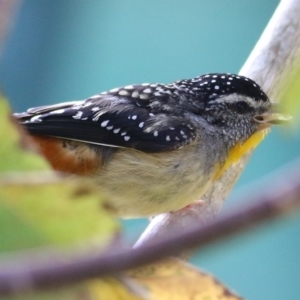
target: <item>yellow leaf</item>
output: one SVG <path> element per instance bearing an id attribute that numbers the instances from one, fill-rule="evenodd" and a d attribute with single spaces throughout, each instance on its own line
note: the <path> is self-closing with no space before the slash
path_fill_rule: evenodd
<path id="1" fill-rule="evenodd" d="M 174 258 L 170 258 L 165 260 L 145 266 L 126 272 L 125 281 L 121 282 L 117 279 L 109 278 L 91 280 L 85 283 L 90 299 L 97 300 L 115 299 L 120 300 L 139 300 L 141 299 L 152 300 L 239 300 L 243 299 L 233 293 L 211 275 L 198 270 L 191 265 L 179 259 Z"/>
<path id="2" fill-rule="evenodd" d="M 99 279 L 87 281 L 82 283 L 70 286 L 63 288 L 58 288 L 46 291 L 35 291 L 35 293 L 31 293 L 23 295 L 18 295 L 8 299 L 19 300 L 87 300 L 155 300 L 144 295 L 145 293 L 138 288 L 135 290 L 134 284 L 128 284 L 122 280 L 115 278 L 102 278 L 104 279 Z"/>
<path id="3" fill-rule="evenodd" d="M 231 292 L 231 291 L 212 276 L 196 269 L 195 267 L 178 259 L 171 258 L 133 270 L 127 273 L 127 275 L 145 288 L 150 291 L 152 298 L 150 299 L 171 300 L 222 300 L 235 300 L 242 299 Z"/>
<path id="4" fill-rule="evenodd" d="M 109 299 L 120 300 L 136 300 L 153 299 L 151 298 L 146 298 L 138 294 L 145 294 L 145 292 L 140 293 L 139 290 L 137 293 L 125 284 L 114 278 L 105 278 L 103 279 L 99 279 L 91 280 L 86 283 L 86 287 L 88 288 L 90 299 L 97 300 L 105 300 Z"/>

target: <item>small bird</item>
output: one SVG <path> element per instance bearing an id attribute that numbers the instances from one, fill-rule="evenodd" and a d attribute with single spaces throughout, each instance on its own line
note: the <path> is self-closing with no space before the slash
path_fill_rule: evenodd
<path id="1" fill-rule="evenodd" d="M 223 173 L 227 168 L 236 162 L 248 151 L 258 145 L 272 124 L 281 124 L 289 120 L 288 116 L 278 113 L 258 84 L 246 77 L 228 73 L 212 73 L 167 84 L 153 84 L 129 85 L 98 94 L 82 101 L 75 101 L 33 108 L 15 116 L 32 137 L 38 148 L 55 170 L 78 175 L 95 182 L 102 192 L 108 195 L 115 212 L 121 217 L 139 217 L 155 215 L 160 213 L 178 210 L 199 199 Z"/>

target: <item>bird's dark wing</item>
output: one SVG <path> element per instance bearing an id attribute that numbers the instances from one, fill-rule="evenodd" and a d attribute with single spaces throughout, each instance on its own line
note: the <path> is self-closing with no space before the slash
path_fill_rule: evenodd
<path id="1" fill-rule="evenodd" d="M 25 113 L 15 114 L 19 121 L 31 134 L 38 135 L 51 136 L 80 141 L 87 143 L 113 147 L 117 147 L 134 148 L 146 152 L 160 152 L 174 150 L 188 144 L 195 139 L 196 135 L 195 129 L 191 123 L 186 120 L 180 112 L 173 109 L 170 103 L 174 102 L 173 96 L 173 92 L 158 85 L 136 85 L 112 90 L 109 92 L 100 94 L 83 101 L 68 102 L 51 106 L 46 106 L 30 109 Z"/>

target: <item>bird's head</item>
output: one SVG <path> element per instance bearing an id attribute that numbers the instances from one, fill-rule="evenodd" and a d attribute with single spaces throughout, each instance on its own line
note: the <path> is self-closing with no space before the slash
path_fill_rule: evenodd
<path id="1" fill-rule="evenodd" d="M 233 144 L 239 141 L 243 142 L 249 138 L 255 132 L 268 129 L 271 125 L 284 123 L 292 118 L 282 114 L 277 111 L 276 105 L 272 104 L 267 96 L 257 83 L 250 79 L 243 76 L 226 73 L 227 74 L 217 74 L 207 74 L 193 79 L 193 92 L 198 94 L 201 99 L 200 101 L 203 105 L 201 115 L 209 124 L 213 125 L 215 129 L 219 131 Z"/>

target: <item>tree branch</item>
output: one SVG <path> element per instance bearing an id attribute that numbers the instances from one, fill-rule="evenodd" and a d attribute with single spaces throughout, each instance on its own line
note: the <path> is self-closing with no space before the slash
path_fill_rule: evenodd
<path id="1" fill-rule="evenodd" d="M 277 102 L 280 100 L 280 94 L 281 88 L 289 77 L 293 70 L 299 63 L 300 35 L 300 2 L 296 0 L 283 0 L 279 5 L 262 35 L 248 59 L 242 68 L 240 74 L 251 78 L 261 85 L 272 101 Z M 201 199 L 204 200 L 205 205 L 197 205 L 186 213 L 181 211 L 163 214 L 153 219 L 136 244 L 135 247 L 148 243 L 160 236 L 167 236 L 171 231 L 176 231 L 183 226 L 187 227 L 196 222 L 204 223 L 208 220 L 213 219 L 218 213 L 245 167 L 253 151 L 244 155 L 238 163 L 230 167 L 223 175 L 206 193 Z"/>
<path id="2" fill-rule="evenodd" d="M 171 233 L 167 236 L 153 241 L 134 249 L 117 249 L 105 254 L 80 253 L 76 255 L 72 254 L 73 260 L 69 259 L 71 253 L 54 252 L 43 252 L 30 254 L 15 255 L 9 258 L 0 258 L 0 295 L 6 295 L 77 283 L 79 281 L 101 276 L 113 275 L 121 271 L 147 264 L 197 246 L 202 248 L 212 243 L 241 231 L 251 228 L 263 222 L 295 210 L 300 204 L 300 177 L 299 173 L 300 159 L 292 170 L 286 172 L 277 180 L 271 180 L 266 186 L 265 193 L 255 196 L 249 196 L 246 200 L 247 205 L 223 214 L 217 219 L 204 225 L 195 223 L 194 225 L 176 232 Z"/>

